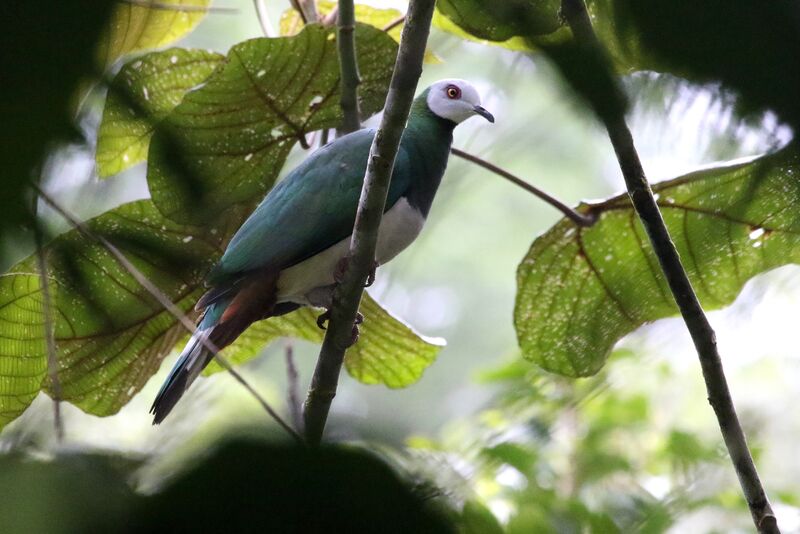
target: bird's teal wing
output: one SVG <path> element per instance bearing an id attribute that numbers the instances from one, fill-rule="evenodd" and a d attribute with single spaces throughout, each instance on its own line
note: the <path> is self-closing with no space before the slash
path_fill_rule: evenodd
<path id="1" fill-rule="evenodd" d="M 374 136 L 374 130 L 361 130 L 340 138 L 315 152 L 296 168 L 270 192 L 233 237 L 220 261 L 208 277 L 212 284 L 228 282 L 246 272 L 258 269 L 282 270 L 320 252 L 342 240 L 351 234 L 370 147 Z M 408 156 L 402 149 L 398 154 L 387 202 L 387 209 L 393 205 L 409 185 Z"/>

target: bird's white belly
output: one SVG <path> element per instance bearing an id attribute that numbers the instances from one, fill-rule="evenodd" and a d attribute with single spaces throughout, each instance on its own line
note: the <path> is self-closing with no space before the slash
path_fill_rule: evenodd
<path id="1" fill-rule="evenodd" d="M 351 238 L 348 237 L 319 253 L 281 272 L 277 284 L 277 302 L 289 301 L 308 305 L 327 306 L 330 296 L 330 287 L 334 284 L 334 271 L 339 260 L 347 255 Z M 425 219 L 421 212 L 410 205 L 406 198 L 402 198 L 382 216 L 376 251 L 376 261 L 381 265 L 389 261 L 412 243 L 423 227 Z"/>

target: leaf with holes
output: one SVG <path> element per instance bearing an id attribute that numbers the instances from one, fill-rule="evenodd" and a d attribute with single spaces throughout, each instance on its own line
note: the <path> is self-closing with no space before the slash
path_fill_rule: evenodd
<path id="1" fill-rule="evenodd" d="M 393 389 L 407 387 L 420 379 L 425 369 L 432 364 L 444 344 L 443 340 L 421 336 L 381 307 L 366 293 L 360 305 L 360 311 L 364 316 L 359 341 L 346 352 L 344 363 L 349 374 L 364 384 L 382 384 Z M 280 337 L 293 337 L 317 343 L 322 343 L 324 332 L 316 325 L 316 317 L 322 311 L 305 308 L 287 315 L 256 323 L 252 326 L 232 345 L 225 349 L 225 354 L 231 361 L 239 363 L 252 359 L 268 343 Z M 212 363 L 207 370 L 207 374 L 223 370 L 218 364 Z"/>
<path id="2" fill-rule="evenodd" d="M 99 128 L 96 154 L 97 170 L 99 177 L 107 177 L 122 171 L 146 159 L 150 138 L 156 124 L 178 105 L 186 93 L 203 82 L 222 61 L 224 56 L 203 50 L 173 49 L 148 54 L 127 63 L 115 77 L 108 94 Z"/>
<path id="3" fill-rule="evenodd" d="M 598 204 L 584 205 L 579 209 L 599 215 L 595 226 L 580 229 L 565 218 L 535 241 L 517 271 L 518 288 L 514 318 L 519 343 L 525 357 L 550 371 L 573 377 L 593 375 L 602 367 L 613 345 L 622 337 L 645 323 L 677 314 L 677 309 L 644 230 L 625 194 Z M 800 262 L 800 214 L 796 208 L 800 198 L 800 157 L 795 151 L 786 150 L 751 162 L 701 171 L 653 186 L 663 216 L 699 298 L 706 310 L 730 305 L 749 278 L 782 265 Z"/>
<path id="4" fill-rule="evenodd" d="M 182 37 L 194 28 L 206 14 L 210 0 L 121 0 L 116 3 L 109 24 L 109 29 L 101 40 L 98 54 L 101 65 L 109 66 L 122 56 L 132 52 L 165 46 Z"/>
<path id="5" fill-rule="evenodd" d="M 263 38 L 246 41 L 232 48 L 223 65 L 210 77 L 202 88 L 187 94 L 183 101 L 159 126 L 151 142 L 149 156 L 148 181 L 153 200 L 164 215 L 180 222 L 203 222 L 233 205 L 254 203 L 272 186 L 289 151 L 295 142 L 305 143 L 304 135 L 315 130 L 336 127 L 341 119 L 339 100 L 339 70 L 334 30 L 311 24 L 294 37 Z M 367 115 L 375 113 L 383 107 L 398 45 L 382 31 L 359 23 L 355 34 L 362 80 L 359 90 L 362 111 Z"/>
<path id="6" fill-rule="evenodd" d="M 108 415 L 117 412 L 145 384 L 184 332 L 173 317 L 125 270 L 104 246 L 85 237 L 76 230 L 59 237 L 48 246 L 49 269 L 57 287 L 55 336 L 59 354 L 59 375 L 64 399 L 93 414 Z M 184 312 L 191 313 L 195 301 L 202 292 L 202 279 L 210 264 L 221 252 L 224 243 L 242 219 L 243 213 L 231 217 L 235 224 L 213 229 L 182 226 L 165 219 L 148 199 L 121 206 L 89 221 L 87 225 L 93 233 L 110 241 Z M 17 270 L 26 270 L 27 259 Z"/>
<path id="7" fill-rule="evenodd" d="M 44 334 L 45 325 L 42 307 L 43 299 L 40 287 L 40 276 L 34 272 L 0 275 L 0 323 L 2 330 L 0 337 L 0 429 L 21 414 L 39 393 L 47 371 L 47 359 Z"/>

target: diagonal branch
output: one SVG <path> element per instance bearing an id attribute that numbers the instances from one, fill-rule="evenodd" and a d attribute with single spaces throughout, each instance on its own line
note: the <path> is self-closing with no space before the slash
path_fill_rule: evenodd
<path id="1" fill-rule="evenodd" d="M 337 28 L 337 44 L 339 60 L 341 93 L 340 104 L 343 114 L 343 119 L 340 127 L 336 133 L 340 136 L 357 130 L 361 128 L 358 98 L 358 86 L 361 82 L 358 68 L 355 43 L 355 13 L 353 0 L 339 0 L 338 5 Z"/>
<path id="2" fill-rule="evenodd" d="M 256 12 L 257 18 L 259 22 L 262 32 L 265 37 L 272 37 L 275 33 L 270 22 L 267 10 L 263 0 L 254 0 L 254 5 Z"/>
<path id="3" fill-rule="evenodd" d="M 540 189 L 530 184 L 506 170 L 463 150 L 455 148 L 451 148 L 451 153 L 475 164 L 506 179 L 512 183 L 531 193 L 561 212 L 566 217 L 573 221 L 577 225 L 583 227 L 590 227 L 596 222 L 597 218 L 595 213 L 584 214 L 577 211 Z"/>
<path id="4" fill-rule="evenodd" d="M 58 360 L 55 339 L 55 335 L 49 275 L 47 269 L 47 260 L 44 248 L 44 238 L 40 220 L 35 219 L 33 223 L 36 243 L 37 269 L 38 268 L 43 299 L 42 305 L 44 321 L 48 376 L 53 396 L 54 424 L 57 443 L 62 444 L 64 439 L 64 429 L 61 411 L 61 404 L 62 390 L 58 372 Z"/>
<path id="5" fill-rule="evenodd" d="M 104 237 L 93 232 L 82 222 L 62 207 L 36 184 L 30 184 L 37 194 L 74 228 L 85 237 L 101 244 L 138 283 L 166 310 L 177 319 L 182 326 L 190 333 L 195 333 L 195 326 L 187 316 L 156 286 L 114 245 Z M 267 402 L 230 364 L 219 352 L 218 348 L 210 341 L 200 338 L 202 345 L 215 354 L 214 359 L 233 376 L 261 405 L 270 416 L 288 433 L 299 443 L 303 443 L 302 437 L 287 423 L 280 416 Z"/>
<path id="6" fill-rule="evenodd" d="M 351 343 L 352 330 L 363 291 L 364 284 L 373 265 L 379 226 L 384 209 L 393 166 L 421 72 L 423 59 L 434 8 L 434 0 L 410 0 L 407 22 L 403 29 L 400 45 L 381 123 L 372 144 L 350 245 L 348 268 L 334 293 L 329 324 L 318 359 L 305 405 L 304 419 L 306 442 L 312 445 L 319 445 L 336 389 L 345 351 Z"/>
<path id="7" fill-rule="evenodd" d="M 780 533 L 777 522 L 762 485 L 735 410 L 717 347 L 715 334 L 700 304 L 663 220 L 635 148 L 631 133 L 621 110 L 600 112 L 598 107 L 598 114 L 604 122 L 621 168 L 632 203 L 644 226 L 676 302 L 698 353 L 709 401 L 716 415 L 721 432 L 758 531 L 764 533 Z M 590 54 L 605 54 L 595 34 L 583 0 L 562 0 L 561 12 L 571 29 L 577 45 Z"/>

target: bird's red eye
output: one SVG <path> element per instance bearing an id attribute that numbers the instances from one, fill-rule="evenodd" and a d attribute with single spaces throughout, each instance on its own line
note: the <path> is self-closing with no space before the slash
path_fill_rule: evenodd
<path id="1" fill-rule="evenodd" d="M 461 92 L 460 88 L 454 85 L 448 85 L 445 90 L 447 96 L 451 99 L 456 99 L 460 98 L 461 94 Z"/>

